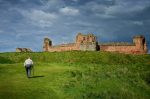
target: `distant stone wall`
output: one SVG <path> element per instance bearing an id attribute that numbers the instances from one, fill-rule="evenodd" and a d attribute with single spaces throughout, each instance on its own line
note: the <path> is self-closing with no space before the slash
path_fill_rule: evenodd
<path id="1" fill-rule="evenodd" d="M 16 52 L 32 52 L 32 50 L 28 48 L 16 48 Z"/>
<path id="2" fill-rule="evenodd" d="M 126 53 L 130 53 L 134 54 L 139 53 L 139 50 L 135 47 L 137 46 L 122 46 L 124 45 L 120 46 L 106 45 L 100 45 L 100 50 L 103 51 L 115 52 Z M 140 53 L 141 53 L 141 52 L 140 51 Z"/>
<path id="3" fill-rule="evenodd" d="M 59 52 L 62 51 L 66 51 L 77 50 L 76 46 L 75 45 L 75 44 L 72 45 L 66 44 L 64 45 L 53 46 L 49 47 L 48 51 L 51 52 L 55 52 L 55 51 Z"/>
<path id="4" fill-rule="evenodd" d="M 135 36 L 133 39 L 133 43 L 132 44 L 124 43 L 126 44 L 120 43 L 121 44 L 118 43 L 114 44 L 116 43 L 112 44 L 107 44 L 109 45 L 105 44 L 99 45 L 100 51 L 104 51 L 115 52 L 123 53 L 132 54 L 146 54 L 148 51 L 145 39 L 145 37 L 141 36 Z"/>

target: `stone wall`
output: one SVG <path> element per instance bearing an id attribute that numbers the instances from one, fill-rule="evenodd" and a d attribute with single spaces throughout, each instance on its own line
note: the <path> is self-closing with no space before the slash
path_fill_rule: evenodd
<path id="1" fill-rule="evenodd" d="M 136 46 L 122 46 L 124 45 L 120 46 L 106 45 L 100 45 L 100 51 L 104 51 L 115 52 L 125 53 L 130 54 L 146 54 L 147 52 L 147 50 L 142 50 L 140 49 Z"/>
<path id="2" fill-rule="evenodd" d="M 125 45 L 121 44 L 119 46 L 119 43 L 115 44 L 112 44 L 108 45 L 110 44 L 106 45 L 99 45 L 100 51 L 104 51 L 115 52 L 123 53 L 132 54 L 146 54 L 148 50 L 147 47 L 145 39 L 145 37 L 141 36 L 135 36 L 133 39 L 133 43 L 131 44 L 123 44 Z"/>
<path id="3" fill-rule="evenodd" d="M 96 43 L 94 42 L 90 43 L 81 43 L 79 49 L 79 50 L 88 51 L 96 51 Z"/>
<path id="4" fill-rule="evenodd" d="M 54 46 L 50 46 L 48 50 L 49 52 L 53 52 L 58 51 L 56 52 L 65 51 L 77 50 L 75 42 L 74 44 L 66 44 Z"/>
<path id="5" fill-rule="evenodd" d="M 28 48 L 16 48 L 16 52 L 32 52 L 32 50 Z"/>
<path id="6" fill-rule="evenodd" d="M 105 51 L 114 52 L 127 53 L 137 53 L 138 51 L 135 46 L 122 46 L 124 45 L 120 46 L 106 45 L 100 45 L 100 51 Z"/>

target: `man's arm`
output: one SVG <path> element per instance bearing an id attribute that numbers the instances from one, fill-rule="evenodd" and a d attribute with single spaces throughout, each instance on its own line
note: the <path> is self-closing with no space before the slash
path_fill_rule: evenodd
<path id="1" fill-rule="evenodd" d="M 24 67 L 26 64 L 26 62 L 24 62 Z"/>
<path id="2" fill-rule="evenodd" d="M 33 62 L 32 60 L 32 64 L 33 66 Z"/>
<path id="3" fill-rule="evenodd" d="M 34 61 L 30 60 L 32 66 L 33 66 L 33 62 Z"/>

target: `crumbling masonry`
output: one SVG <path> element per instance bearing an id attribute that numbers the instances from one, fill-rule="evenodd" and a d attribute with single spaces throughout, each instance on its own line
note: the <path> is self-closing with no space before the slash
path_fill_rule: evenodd
<path id="1" fill-rule="evenodd" d="M 16 48 L 16 52 L 32 52 L 32 50 L 28 48 Z"/>
<path id="2" fill-rule="evenodd" d="M 96 35 L 95 37 L 94 34 L 90 34 L 84 35 L 80 33 L 78 33 L 76 37 L 76 39 L 75 43 L 62 44 L 60 45 L 52 46 L 52 42 L 49 38 L 45 38 L 44 41 L 43 51 L 51 52 L 60 51 L 69 51 L 73 50 L 90 51 L 104 51 L 115 52 L 131 54 L 146 54 L 148 50 L 147 48 L 146 41 L 144 36 L 137 36 L 133 37 L 133 42 L 132 44 L 126 43 L 98 43 L 96 39 Z"/>

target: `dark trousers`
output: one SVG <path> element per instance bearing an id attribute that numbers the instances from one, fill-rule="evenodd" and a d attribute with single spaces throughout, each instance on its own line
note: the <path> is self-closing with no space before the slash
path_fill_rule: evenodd
<path id="1" fill-rule="evenodd" d="M 27 77 L 29 78 L 31 74 L 31 66 L 33 65 L 28 64 L 25 66 Z"/>

